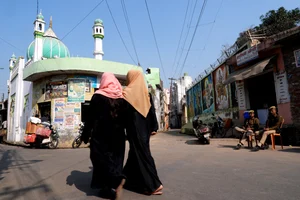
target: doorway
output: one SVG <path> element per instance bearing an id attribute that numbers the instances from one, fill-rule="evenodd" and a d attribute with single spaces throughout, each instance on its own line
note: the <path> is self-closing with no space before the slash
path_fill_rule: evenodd
<path id="1" fill-rule="evenodd" d="M 276 92 L 275 89 L 274 78 L 273 71 L 272 71 L 246 80 L 246 86 L 249 92 L 250 108 L 255 111 L 257 116 L 260 118 L 260 123 L 264 124 L 268 116 L 268 108 L 272 106 L 277 106 Z"/>
<path id="2" fill-rule="evenodd" d="M 51 102 L 47 102 L 43 103 L 38 103 L 38 107 L 40 114 L 40 118 L 44 120 L 41 121 L 50 121 L 51 123 Z"/>

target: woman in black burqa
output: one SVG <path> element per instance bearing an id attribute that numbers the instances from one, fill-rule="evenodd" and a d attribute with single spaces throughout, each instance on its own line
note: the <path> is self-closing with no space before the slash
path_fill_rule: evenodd
<path id="1" fill-rule="evenodd" d="M 125 102 L 122 93 L 122 88 L 119 82 L 112 73 L 103 73 L 100 84 L 100 88 L 96 91 L 91 100 L 89 109 L 90 109 L 88 120 L 86 121 L 82 136 L 82 140 L 87 143 L 91 135 L 90 144 L 90 156 L 93 166 L 93 172 L 91 184 L 91 188 L 96 189 L 100 189 L 100 195 L 115 199 L 119 198 L 125 181 L 125 177 L 122 172 L 123 168 L 124 155 L 125 151 L 125 142 L 124 121 L 122 118 L 122 112 Z"/>
<path id="2" fill-rule="evenodd" d="M 126 116 L 126 132 L 130 147 L 127 161 L 124 168 L 124 173 L 126 177 L 126 181 L 125 188 L 138 192 L 150 195 L 155 195 L 162 194 L 163 186 L 158 176 L 154 160 L 151 154 L 149 142 L 151 133 L 157 131 L 157 121 L 154 108 L 150 102 L 149 96 L 142 72 L 135 70 L 130 70 L 127 75 L 127 79 L 128 85 L 123 92 L 124 99 L 128 102 Z"/>

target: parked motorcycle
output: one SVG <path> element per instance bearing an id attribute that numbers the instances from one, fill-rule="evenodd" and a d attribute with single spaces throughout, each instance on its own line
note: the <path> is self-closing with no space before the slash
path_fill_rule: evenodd
<path id="1" fill-rule="evenodd" d="M 199 116 L 195 116 L 192 123 L 193 125 L 193 129 L 196 136 L 200 142 L 206 144 L 210 144 L 211 129 L 208 125 L 203 123 L 199 118 Z"/>
<path id="2" fill-rule="evenodd" d="M 82 122 L 79 124 L 79 128 L 78 133 L 79 133 L 74 140 L 72 144 L 72 148 L 79 148 L 79 147 L 82 143 L 81 137 L 84 127 L 84 123 Z"/>
<path id="3" fill-rule="evenodd" d="M 212 126 L 212 135 L 218 137 L 223 137 L 221 138 L 225 137 L 226 133 L 227 132 L 222 131 L 224 130 L 224 120 L 219 116 L 215 116 L 213 112 L 212 114 L 212 118 L 214 121 L 213 125 Z"/>
<path id="4" fill-rule="evenodd" d="M 40 124 L 44 126 L 39 128 L 41 129 L 38 129 L 36 134 L 25 135 L 26 139 L 25 137 L 24 143 L 29 144 L 31 145 L 29 146 L 36 146 L 40 147 L 47 144 L 50 149 L 56 149 L 59 143 L 58 137 L 59 139 L 59 135 L 55 127 L 48 122 L 41 122 Z"/>
<path id="5" fill-rule="evenodd" d="M 216 117 L 214 114 L 215 113 L 212 113 L 213 117 L 211 118 L 215 121 L 214 122 L 212 126 L 212 135 L 218 137 L 224 138 L 229 130 L 231 129 L 231 136 L 228 137 L 235 137 L 233 133 L 233 125 L 234 125 L 231 118 L 228 118 L 224 119 L 217 115 Z"/>

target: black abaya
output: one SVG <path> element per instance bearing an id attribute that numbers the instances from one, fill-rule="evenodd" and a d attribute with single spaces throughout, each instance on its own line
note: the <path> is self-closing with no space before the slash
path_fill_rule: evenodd
<path id="1" fill-rule="evenodd" d="M 146 118 L 144 117 L 138 112 L 128 103 L 127 108 L 128 106 L 127 113 L 126 130 L 127 136 L 130 146 L 128 157 L 126 164 L 124 168 L 124 173 L 127 178 L 125 186 L 126 188 L 137 192 L 146 193 L 151 193 L 158 189 L 162 184 L 158 176 L 154 160 L 151 154 L 150 147 L 149 143 L 150 139 L 151 132 L 157 131 L 157 121 L 154 108 L 152 104 L 148 114 Z"/>
<path id="2" fill-rule="evenodd" d="M 90 109 L 89 115 L 84 127 L 82 139 L 85 139 L 91 135 L 90 146 L 90 156 L 93 166 L 93 173 L 91 187 L 95 189 L 108 188 L 116 188 L 124 177 L 122 172 L 123 166 L 125 147 L 125 135 L 121 109 L 124 108 L 124 99 L 111 99 L 100 94 L 94 94 L 91 100 L 89 109 Z M 112 107 L 112 102 L 114 103 L 115 107 Z"/>

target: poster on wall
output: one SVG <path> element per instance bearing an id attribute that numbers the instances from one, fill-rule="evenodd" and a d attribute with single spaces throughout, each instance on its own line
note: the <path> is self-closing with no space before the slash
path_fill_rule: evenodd
<path id="1" fill-rule="evenodd" d="M 201 85 L 199 81 L 197 84 L 193 86 L 193 90 L 194 106 L 194 112 L 195 116 L 201 114 L 202 112 L 202 108 L 201 93 Z"/>
<path id="2" fill-rule="evenodd" d="M 66 93 L 68 92 L 67 87 L 67 83 L 61 82 L 51 82 L 53 83 L 46 84 L 45 100 L 49 100 L 53 98 L 60 98 L 67 97 L 68 94 Z"/>
<path id="3" fill-rule="evenodd" d="M 202 97 L 203 109 L 203 113 L 209 113 L 214 111 L 214 102 L 213 85 L 212 78 L 211 74 L 209 75 L 201 81 L 202 91 Z"/>
<path id="4" fill-rule="evenodd" d="M 229 107 L 229 88 L 228 90 L 229 85 L 224 85 L 223 83 L 227 78 L 227 71 L 225 65 L 223 65 L 218 68 L 218 69 L 214 71 L 213 75 L 215 92 L 215 109 L 218 110 L 228 109 Z"/>
<path id="5" fill-rule="evenodd" d="M 246 110 L 246 105 L 245 94 L 244 81 L 240 81 L 236 82 L 236 89 L 237 95 L 236 95 L 238 99 L 238 105 L 240 110 Z"/>
<path id="6" fill-rule="evenodd" d="M 69 79 L 68 86 L 68 102 L 84 102 L 86 86 L 85 83 L 85 79 Z"/>
<path id="7" fill-rule="evenodd" d="M 300 67 L 300 49 L 299 49 L 295 51 L 294 52 L 295 59 L 296 67 Z"/>
<path id="8" fill-rule="evenodd" d="M 75 125 L 75 120 L 74 113 L 64 113 L 64 128 L 67 129 L 74 129 Z"/>
<path id="9" fill-rule="evenodd" d="M 188 113 L 188 117 L 191 118 L 195 116 L 194 111 L 194 99 L 193 92 L 193 88 L 192 88 L 188 90 L 187 93 L 187 101 Z"/>
<path id="10" fill-rule="evenodd" d="M 63 98 L 59 98 L 54 100 L 54 122 L 61 123 L 64 121 L 64 115 L 65 99 Z"/>
<path id="11" fill-rule="evenodd" d="M 77 102 L 76 103 L 74 102 L 67 102 L 65 106 L 65 113 L 72 113 L 74 116 L 74 124 L 75 128 L 78 126 L 81 120 L 81 103 Z"/>
<path id="12" fill-rule="evenodd" d="M 277 100 L 277 104 L 287 103 L 290 102 L 290 96 L 288 90 L 288 85 L 287 76 L 286 72 L 280 72 L 278 73 L 274 73 L 275 82 L 276 94 Z"/>
<path id="13" fill-rule="evenodd" d="M 99 88 L 97 87 L 98 81 L 97 76 L 80 75 L 79 75 L 74 75 L 69 78 L 81 79 L 85 79 L 85 80 L 88 86 L 89 83 L 89 87 L 94 88 Z"/>

